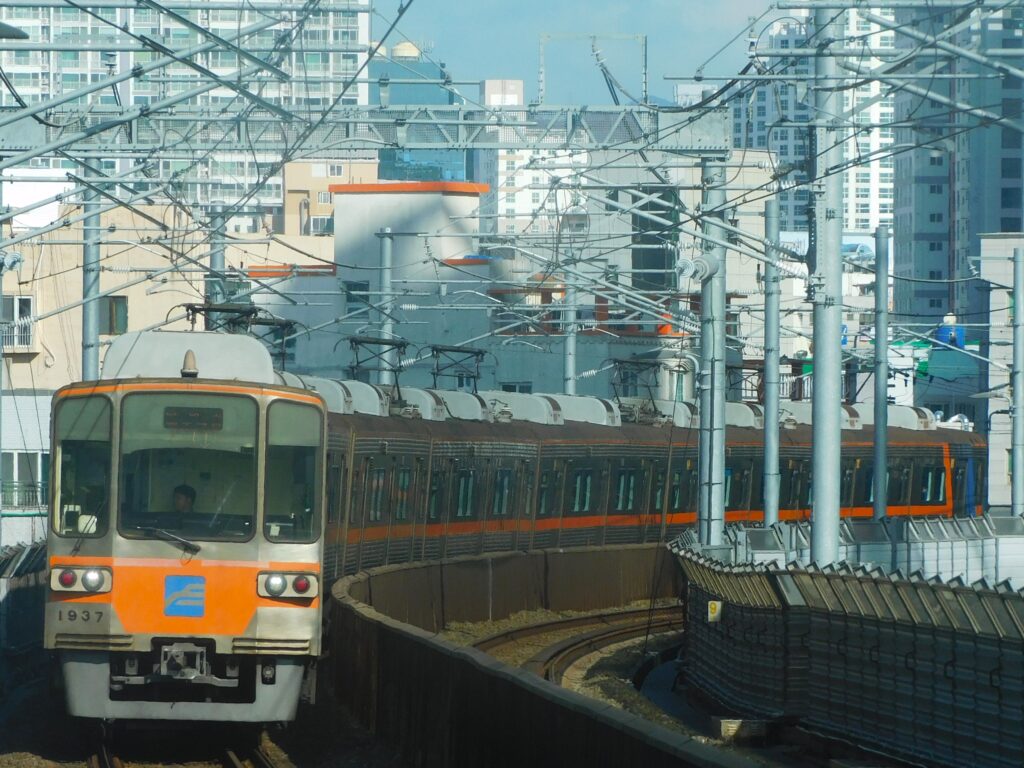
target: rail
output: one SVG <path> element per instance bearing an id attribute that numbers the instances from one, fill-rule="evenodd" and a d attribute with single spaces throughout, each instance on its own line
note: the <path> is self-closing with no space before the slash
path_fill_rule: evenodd
<path id="1" fill-rule="evenodd" d="M 576 635 L 547 647 L 524 664 L 523 668 L 536 674 L 556 684 L 561 684 L 566 672 L 575 664 L 586 656 L 604 649 L 609 646 L 649 634 L 683 630 L 684 621 L 680 611 L 677 607 L 653 612 L 643 611 L 644 615 L 625 624 L 599 627 L 588 632 Z"/>

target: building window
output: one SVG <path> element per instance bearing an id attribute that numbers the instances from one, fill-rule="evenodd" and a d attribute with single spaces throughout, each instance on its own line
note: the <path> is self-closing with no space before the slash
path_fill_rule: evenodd
<path id="1" fill-rule="evenodd" d="M 929 158 L 929 166 L 943 166 L 943 157 L 940 155 L 931 155 Z"/>
<path id="2" fill-rule="evenodd" d="M 1021 218 L 1017 217 L 1003 217 L 1001 220 L 1001 225 L 1000 230 L 1004 233 L 1017 233 L 1022 231 L 1022 227 Z"/>
<path id="3" fill-rule="evenodd" d="M 346 298 L 346 312 L 351 313 L 364 309 L 368 312 L 369 302 L 369 281 L 343 281 Z"/>
<path id="4" fill-rule="evenodd" d="M 532 382 L 504 382 L 500 384 L 501 391 L 506 392 L 532 394 Z"/>
<path id="5" fill-rule="evenodd" d="M 941 223 L 944 219 L 943 213 L 930 213 L 929 216 L 929 222 L 934 223 Z"/>
<path id="6" fill-rule="evenodd" d="M 939 280 L 943 279 L 942 270 L 930 270 L 928 273 L 928 279 L 933 280 Z"/>
<path id="7" fill-rule="evenodd" d="M 929 187 L 929 194 L 942 194 L 943 190 L 943 184 L 930 184 Z"/>
<path id="8" fill-rule="evenodd" d="M 312 234 L 331 234 L 333 231 L 333 217 L 329 216 L 312 216 L 310 219 L 311 230 Z"/>
<path id="9" fill-rule="evenodd" d="M 934 298 L 928 299 L 928 304 L 929 308 L 941 308 L 943 304 L 942 299 Z"/>
<path id="10" fill-rule="evenodd" d="M 929 252 L 937 252 L 942 250 L 942 244 L 938 242 L 929 242 Z"/>
<path id="11" fill-rule="evenodd" d="M 120 296 L 112 295 L 99 298 L 99 333 L 103 335 L 119 335 L 127 332 L 128 318 L 128 309 L 127 296 Z"/>
<path id="12" fill-rule="evenodd" d="M 27 321 L 32 317 L 33 298 L 24 296 L 3 296 L 0 305 L 0 322 L 4 323 L 2 338 L 4 347 L 20 347 L 31 346 L 33 337 L 33 324 Z M 17 321 L 23 321 L 21 325 L 14 326 L 9 324 Z"/>
<path id="13" fill-rule="evenodd" d="M 323 204 L 332 204 L 332 193 L 328 191 L 320 191 L 317 193 L 318 203 Z"/>

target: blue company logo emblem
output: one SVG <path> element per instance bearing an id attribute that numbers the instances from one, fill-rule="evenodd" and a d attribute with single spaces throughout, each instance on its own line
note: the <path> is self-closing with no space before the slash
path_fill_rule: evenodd
<path id="1" fill-rule="evenodd" d="M 188 617 L 203 617 L 205 608 L 205 577 L 199 576 L 167 576 L 165 580 L 164 601 L 164 612 L 165 616 Z"/>

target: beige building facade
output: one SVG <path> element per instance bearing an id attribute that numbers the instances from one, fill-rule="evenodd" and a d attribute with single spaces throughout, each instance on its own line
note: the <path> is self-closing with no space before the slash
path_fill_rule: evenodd
<path id="1" fill-rule="evenodd" d="M 3 505 L 0 514 L 0 546 L 40 538 L 45 532 L 43 513 L 48 491 L 50 401 L 55 390 L 82 377 L 82 225 L 76 223 L 8 249 L 21 255 L 21 264 L 2 276 L 3 378 L 0 430 L 0 479 Z M 138 210 L 118 209 L 101 216 L 99 331 L 101 366 L 108 343 L 119 334 L 146 329 L 203 330 L 204 318 L 198 315 L 193 323 L 186 305 L 204 302 L 210 248 L 192 221 L 175 214 L 171 207 L 155 206 Z M 230 289 L 261 306 L 263 318 L 315 303 L 312 295 L 337 293 L 332 238 L 279 235 L 229 235 L 225 255 Z M 279 295 L 289 293 L 297 280 L 316 287 L 284 303 Z M 64 219 L 74 219 L 81 210 L 72 204 L 60 212 Z M 165 230 L 146 217 L 165 222 Z M 272 336 L 274 327 L 257 329 Z"/>

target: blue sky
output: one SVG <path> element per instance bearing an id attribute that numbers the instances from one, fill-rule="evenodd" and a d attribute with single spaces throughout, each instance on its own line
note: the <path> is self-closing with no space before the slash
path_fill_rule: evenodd
<path id="1" fill-rule="evenodd" d="M 663 79 L 664 74 L 691 76 L 698 65 L 747 25 L 748 17 L 762 14 L 770 0 L 549 0 L 415 0 L 404 18 L 399 30 L 415 43 L 427 45 L 432 58 L 446 63 L 454 79 L 512 78 L 525 80 L 528 99 L 536 95 L 539 39 L 540 34 L 591 33 L 648 34 L 649 80 L 652 95 L 671 98 L 673 85 Z M 589 41 L 556 40 L 547 44 L 548 103 L 609 103 L 608 91 L 594 62 Z M 640 49 L 637 42 L 602 40 L 598 42 L 613 72 L 630 89 L 640 90 Z M 745 35 L 705 70 L 709 74 L 730 74 L 744 64 Z M 380 0 L 374 4 L 381 15 L 392 18 L 398 0 Z M 382 33 L 384 24 L 380 17 L 374 19 L 374 34 Z M 465 86 L 467 96 L 475 95 L 471 87 Z"/>

